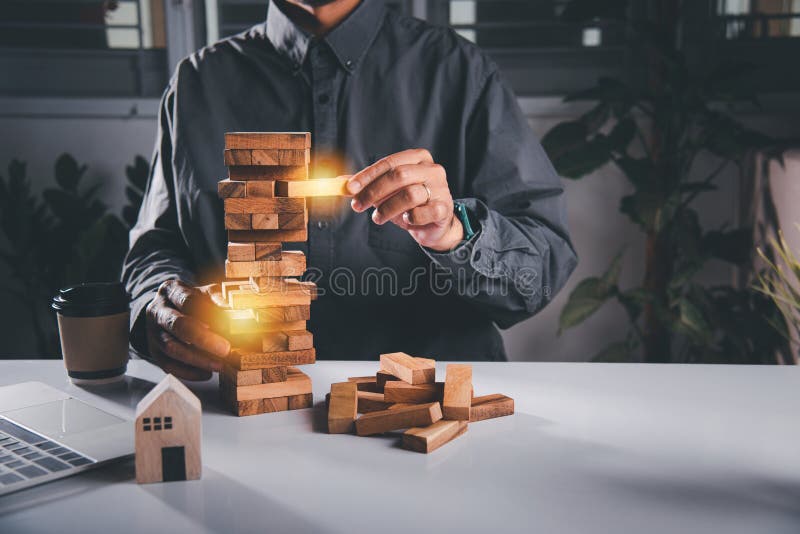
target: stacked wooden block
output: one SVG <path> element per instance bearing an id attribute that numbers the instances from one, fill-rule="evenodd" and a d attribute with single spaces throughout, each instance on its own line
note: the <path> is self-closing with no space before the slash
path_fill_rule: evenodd
<path id="1" fill-rule="evenodd" d="M 474 398 L 472 383 L 472 366 L 463 364 L 447 364 L 445 382 L 435 382 L 435 360 L 410 356 L 403 352 L 380 355 L 380 369 L 375 376 L 352 377 L 346 382 L 332 384 L 328 400 L 328 424 L 330 433 L 356 433 L 359 437 L 406 429 L 402 436 L 402 447 L 413 451 L 429 453 L 465 433 L 469 423 L 514 414 L 514 400 L 498 393 Z"/>
<path id="2" fill-rule="evenodd" d="M 312 380 L 295 366 L 314 363 L 316 357 L 312 335 L 305 327 L 310 315 L 310 305 L 316 289 L 313 283 L 298 280 L 306 269 L 306 258 L 302 252 L 284 250 L 283 243 L 307 241 L 308 214 L 305 196 L 286 194 L 293 190 L 290 184 L 307 182 L 310 157 L 310 133 L 289 133 L 248 132 L 226 134 L 224 155 L 229 174 L 228 178 L 219 182 L 218 192 L 224 203 L 225 223 L 229 241 L 225 266 L 226 277 L 218 303 L 223 309 L 227 321 L 222 329 L 232 342 L 231 358 L 220 375 L 221 397 L 225 405 L 238 416 L 312 407 Z"/>

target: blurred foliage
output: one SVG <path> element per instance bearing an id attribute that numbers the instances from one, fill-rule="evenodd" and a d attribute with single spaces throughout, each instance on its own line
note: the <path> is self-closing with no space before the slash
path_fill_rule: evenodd
<path id="1" fill-rule="evenodd" d="M 741 124 L 730 114 L 725 104 L 742 101 L 757 102 L 756 95 L 741 90 L 738 81 L 755 74 L 748 65 L 725 65 L 702 72 L 691 72 L 682 51 L 675 46 L 676 39 L 661 25 L 644 25 L 636 34 L 636 42 L 647 59 L 645 88 L 613 78 L 603 78 L 593 87 L 567 97 L 565 101 L 592 103 L 581 117 L 555 125 L 543 138 L 543 145 L 561 176 L 578 180 L 609 164 L 615 164 L 630 183 L 630 193 L 620 199 L 619 210 L 645 234 L 645 276 L 640 286 L 624 289 L 618 286 L 622 254 L 616 255 L 604 275 L 583 280 L 573 291 L 560 315 L 560 331 L 580 324 L 609 301 L 617 301 L 626 312 L 630 327 L 626 338 L 613 343 L 595 355 L 595 361 L 774 363 L 789 350 L 783 334 L 787 326 L 779 308 L 765 295 L 748 288 L 742 290 L 726 285 L 707 287 L 695 281 L 696 275 L 713 259 L 747 267 L 753 252 L 752 233 L 749 228 L 703 229 L 693 202 L 702 195 L 714 195 L 724 170 L 741 164 L 752 150 L 762 150 L 770 156 L 774 140 Z M 716 160 L 713 170 L 698 178 L 695 163 L 700 154 Z"/>
<path id="2" fill-rule="evenodd" d="M 136 156 L 134 163 L 126 168 L 128 183 L 126 190 L 128 202 L 123 211 L 124 221 L 114 214 L 98 198 L 100 184 L 84 185 L 87 166 L 81 165 L 70 155 L 64 153 L 56 161 L 54 171 L 55 184 L 36 194 L 31 186 L 24 163 L 14 159 L 9 165 L 7 177 L 0 175 L 0 258 L 11 275 L 0 280 L 0 294 L 14 295 L 29 308 L 19 312 L 28 315 L 35 331 L 38 346 L 31 348 L 31 353 L 49 357 L 61 355 L 54 312 L 49 308 L 50 300 L 61 287 L 83 282 L 119 280 L 122 263 L 127 250 L 128 231 L 135 222 L 148 174 L 148 163 L 140 156 Z"/>

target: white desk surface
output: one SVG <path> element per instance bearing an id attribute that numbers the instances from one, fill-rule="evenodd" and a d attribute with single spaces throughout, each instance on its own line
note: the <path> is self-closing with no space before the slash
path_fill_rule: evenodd
<path id="1" fill-rule="evenodd" d="M 516 398 L 515 416 L 472 424 L 465 435 L 428 456 L 399 449 L 396 435 L 367 438 L 325 434 L 324 394 L 330 383 L 376 372 L 378 362 L 321 362 L 303 369 L 314 378 L 315 409 L 237 418 L 221 411 L 216 400 L 216 381 L 191 386 L 203 402 L 203 480 L 138 486 L 135 482 L 132 460 L 0 498 L 0 532 L 86 533 L 99 532 L 279 532 L 404 533 L 416 532 L 637 533 L 739 533 L 798 534 L 800 526 L 800 368 L 761 367 L 551 363 L 475 363 L 474 384 L 476 395 L 500 392 Z M 143 361 L 132 361 L 124 384 L 92 390 L 69 386 L 61 361 L 0 361 L 0 385 L 40 379 L 122 416 L 132 417 L 136 403 L 163 374 Z"/>

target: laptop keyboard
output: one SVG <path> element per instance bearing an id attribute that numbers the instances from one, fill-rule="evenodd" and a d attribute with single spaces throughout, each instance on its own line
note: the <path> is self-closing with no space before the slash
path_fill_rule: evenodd
<path id="1" fill-rule="evenodd" d="M 15 484 L 47 475 L 94 463 L 94 461 L 38 434 L 30 431 L 4 418 L 0 418 L 0 490 L 4 490 Z"/>

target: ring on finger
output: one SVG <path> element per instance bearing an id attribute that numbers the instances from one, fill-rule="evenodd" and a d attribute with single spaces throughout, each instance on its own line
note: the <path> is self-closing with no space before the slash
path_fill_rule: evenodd
<path id="1" fill-rule="evenodd" d="M 421 184 L 425 189 L 427 194 L 427 198 L 425 202 L 421 204 L 422 206 L 426 205 L 431 201 L 432 197 L 432 193 L 427 183 L 423 182 Z"/>

